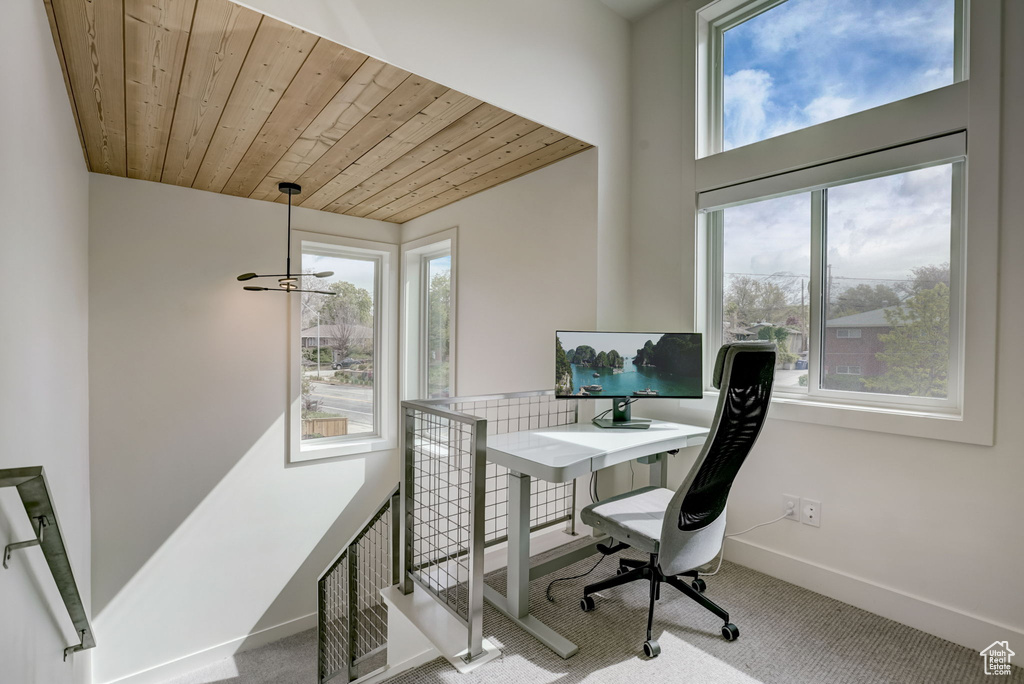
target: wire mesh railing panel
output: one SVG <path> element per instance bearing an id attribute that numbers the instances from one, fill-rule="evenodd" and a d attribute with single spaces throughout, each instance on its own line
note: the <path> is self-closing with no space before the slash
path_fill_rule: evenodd
<path id="1" fill-rule="evenodd" d="M 349 583 L 348 552 L 342 554 L 332 567 L 318 582 L 318 618 L 319 682 L 325 682 L 343 673 L 347 676 L 351 659 L 349 645 Z"/>
<path id="2" fill-rule="evenodd" d="M 409 515 L 411 551 L 409 567 L 413 578 L 465 623 L 469 620 L 470 551 L 476 433 L 474 424 L 407 408 L 406 452 L 410 461 L 407 466 L 412 505 Z"/>
<path id="3" fill-rule="evenodd" d="M 394 584 L 394 537 L 397 533 L 392 522 L 396 495 L 392 494 L 322 576 L 318 584 L 318 618 L 319 682 L 326 682 L 342 675 L 348 682 L 386 664 L 387 628 L 387 607 L 379 591 Z"/>
<path id="4" fill-rule="evenodd" d="M 356 581 L 352 593 L 355 605 L 356 625 L 352 661 L 357 662 L 376 652 L 387 644 L 387 609 L 379 590 L 392 584 L 391 529 L 390 504 L 379 512 L 355 545 L 355 564 Z"/>
<path id="5" fill-rule="evenodd" d="M 534 392 L 480 400 L 454 398 L 449 404 L 440 404 L 448 409 L 486 419 L 488 435 L 559 426 L 578 422 L 578 404 L 576 399 L 558 399 L 551 393 Z M 575 483 L 552 483 L 534 478 L 531 484 L 531 530 L 535 531 L 553 525 L 574 520 L 575 500 Z M 486 470 L 485 524 L 485 542 L 488 547 L 506 541 L 508 530 L 508 468 L 489 462 Z"/>

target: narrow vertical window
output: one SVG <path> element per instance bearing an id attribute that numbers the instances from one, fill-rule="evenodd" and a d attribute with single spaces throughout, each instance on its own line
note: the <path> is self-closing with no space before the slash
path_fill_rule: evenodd
<path id="1" fill-rule="evenodd" d="M 431 398 L 446 397 L 451 396 L 450 367 L 451 327 L 451 253 L 425 258 L 426 264 L 425 270 L 427 281 L 425 285 L 426 295 L 425 307 L 426 319 L 426 339 L 424 364 L 426 368 L 426 395 Z"/>
<path id="2" fill-rule="evenodd" d="M 301 303 L 301 440 L 306 441 L 377 433 L 375 379 L 376 351 L 375 326 L 378 271 L 378 260 L 345 255 L 304 242 L 302 260 L 303 271 L 307 273 L 333 271 L 334 275 L 324 279 L 307 278 L 306 286 L 310 289 L 338 292 L 337 296 L 303 292 Z"/>
<path id="3" fill-rule="evenodd" d="M 453 228 L 403 245 L 403 318 L 404 322 L 403 345 L 404 365 L 402 387 L 403 398 L 415 399 L 438 398 L 454 396 L 456 372 L 455 364 L 456 280 L 456 245 L 457 229 Z"/>

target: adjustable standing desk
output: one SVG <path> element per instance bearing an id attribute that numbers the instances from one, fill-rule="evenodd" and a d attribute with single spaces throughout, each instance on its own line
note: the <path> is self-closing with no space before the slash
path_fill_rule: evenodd
<path id="1" fill-rule="evenodd" d="M 529 612 L 529 581 L 567 566 L 593 554 L 597 542 L 564 554 L 530 569 L 530 510 L 531 478 L 536 477 L 549 482 L 564 483 L 607 467 L 637 459 L 650 465 L 650 485 L 665 487 L 667 483 L 667 452 L 703 443 L 709 431 L 704 427 L 656 421 L 647 430 L 598 428 L 589 422 L 489 436 L 486 443 L 487 459 L 509 468 L 507 595 L 484 585 L 484 599 L 563 658 L 572 657 L 578 650 L 577 646 L 541 622 Z"/>

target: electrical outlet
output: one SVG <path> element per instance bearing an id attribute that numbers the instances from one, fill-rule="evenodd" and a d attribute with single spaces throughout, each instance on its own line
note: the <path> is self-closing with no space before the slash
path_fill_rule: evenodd
<path id="1" fill-rule="evenodd" d="M 820 527 L 821 509 L 821 502 L 808 499 L 802 499 L 801 516 L 801 522 L 808 525 Z"/>
<path id="2" fill-rule="evenodd" d="M 783 511 L 787 520 L 800 521 L 801 517 L 801 505 L 800 498 L 792 495 L 784 494 L 783 497 Z"/>

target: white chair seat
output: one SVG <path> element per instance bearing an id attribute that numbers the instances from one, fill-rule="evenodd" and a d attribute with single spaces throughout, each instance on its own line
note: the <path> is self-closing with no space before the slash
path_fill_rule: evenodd
<path id="1" fill-rule="evenodd" d="M 632 547 L 647 553 L 658 553 L 663 520 L 667 509 L 674 494 L 673 490 L 650 486 L 609 498 L 600 502 L 589 505 L 581 510 L 581 520 L 586 524 L 609 535 L 618 541 L 627 543 Z"/>

